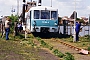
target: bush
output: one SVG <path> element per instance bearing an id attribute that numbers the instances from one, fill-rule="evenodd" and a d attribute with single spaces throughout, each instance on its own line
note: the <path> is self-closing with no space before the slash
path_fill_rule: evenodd
<path id="1" fill-rule="evenodd" d="M 51 50 L 54 48 L 51 46 L 48 48 Z"/>
<path id="2" fill-rule="evenodd" d="M 36 37 L 36 38 L 39 42 L 41 39 L 40 37 Z"/>
<path id="3" fill-rule="evenodd" d="M 55 49 L 53 52 L 55 55 L 61 58 L 65 55 L 59 51 L 57 50 L 59 49 Z"/>
<path id="4" fill-rule="evenodd" d="M 88 51 L 90 51 L 90 45 L 88 48 Z"/>
<path id="5" fill-rule="evenodd" d="M 64 53 L 66 54 L 63 59 L 66 60 L 75 60 L 74 57 L 74 56 L 67 52 L 68 53 Z"/>

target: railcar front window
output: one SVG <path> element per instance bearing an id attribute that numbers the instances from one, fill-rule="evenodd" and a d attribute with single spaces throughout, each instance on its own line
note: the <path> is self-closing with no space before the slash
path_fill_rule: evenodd
<path id="1" fill-rule="evenodd" d="M 50 19 L 50 11 L 46 10 L 41 10 L 41 19 Z"/>
<path id="2" fill-rule="evenodd" d="M 40 11 L 38 10 L 34 10 L 34 19 L 39 19 L 40 13 Z"/>
<path id="3" fill-rule="evenodd" d="M 57 20 L 57 11 L 51 11 L 51 19 L 55 20 L 56 18 Z"/>

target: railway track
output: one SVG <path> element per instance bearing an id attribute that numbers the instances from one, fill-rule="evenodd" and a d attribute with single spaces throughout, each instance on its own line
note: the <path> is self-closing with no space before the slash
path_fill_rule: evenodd
<path id="1" fill-rule="evenodd" d="M 59 42 L 64 45 L 77 51 L 78 51 L 83 54 L 90 54 L 90 51 L 85 50 L 72 45 L 66 43 L 59 40 L 55 40 L 58 42 Z"/>
<path id="2" fill-rule="evenodd" d="M 71 45 L 63 41 L 55 39 L 53 39 L 53 40 L 62 44 L 68 47 L 69 48 L 73 49 L 79 52 L 80 53 L 85 54 L 87 54 L 85 55 L 90 54 L 90 51 L 85 50 L 81 48 Z M 43 35 L 42 34 L 42 36 L 43 36 Z"/>
<path id="3" fill-rule="evenodd" d="M 56 39 L 44 39 L 45 42 L 53 46 L 55 50 L 56 49 L 57 49 L 63 53 L 69 52 L 70 53 L 75 57 L 75 60 L 89 60 L 90 58 L 90 52 L 81 48 L 75 47 L 77 46 L 70 45 L 70 44 L 60 40 Z M 88 54 L 85 54 L 86 51 Z M 84 52 L 83 53 L 83 51 L 84 51 Z"/>
<path id="4" fill-rule="evenodd" d="M 67 47 L 79 52 L 80 53 L 85 54 L 87 54 L 85 55 L 90 54 L 90 51 L 88 51 L 78 47 L 72 45 L 63 41 L 55 39 L 52 39 L 52 41 L 58 42 L 65 46 L 67 46 Z"/>

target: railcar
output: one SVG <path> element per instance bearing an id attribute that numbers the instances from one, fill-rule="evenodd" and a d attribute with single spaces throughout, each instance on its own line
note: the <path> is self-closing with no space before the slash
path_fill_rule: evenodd
<path id="1" fill-rule="evenodd" d="M 54 7 L 41 6 L 37 6 L 35 7 L 31 7 L 27 13 L 26 16 L 26 29 L 27 31 L 32 33 L 33 32 L 39 32 L 47 33 L 51 32 L 49 33 L 58 32 L 58 9 L 52 8 Z"/>

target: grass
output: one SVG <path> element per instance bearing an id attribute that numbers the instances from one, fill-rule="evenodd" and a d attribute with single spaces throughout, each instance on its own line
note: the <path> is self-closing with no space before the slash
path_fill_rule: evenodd
<path id="1" fill-rule="evenodd" d="M 12 60 L 12 58 L 16 60 L 43 60 L 43 58 L 37 54 L 40 53 L 37 51 L 40 51 L 40 46 L 45 47 L 43 48 L 48 48 L 48 49 L 53 51 L 54 50 L 54 46 L 53 48 L 52 43 L 53 43 L 56 41 L 54 41 L 51 43 L 48 43 L 47 41 L 47 43 L 40 38 L 41 37 L 36 37 L 36 38 L 31 34 L 27 35 L 27 39 L 24 38 L 24 34 L 19 34 L 19 35 L 14 37 L 11 33 L 9 36 L 10 40 L 6 41 L 5 38 L 4 36 L 4 38 L 0 38 L 0 53 L 1 57 L 0 55 L 0 60 Z M 86 36 L 84 37 L 80 37 L 80 41 L 82 42 L 71 43 L 73 42 L 73 38 L 72 37 L 64 38 L 51 38 L 52 41 L 52 39 L 55 40 L 61 40 L 75 46 L 89 50 L 90 50 L 90 39 L 89 41 L 90 38 L 87 38 Z M 62 57 L 63 55 L 60 51 L 56 50 L 53 52 L 59 51 L 55 54 L 57 55 L 57 53 L 59 57 Z M 38 44 L 35 44 L 35 42 L 38 43 L 37 41 L 39 41 L 40 45 L 39 47 L 35 46 Z"/>
<path id="2" fill-rule="evenodd" d="M 23 37 L 24 37 L 24 35 L 20 35 L 15 37 L 15 39 L 14 36 L 12 34 L 9 35 L 10 40 L 5 40 L 5 37 L 4 38 L 0 38 L 0 60 L 12 60 L 13 59 L 13 60 L 43 60 L 43 58 L 38 55 L 38 52 L 40 49 L 32 47 L 32 45 L 34 46 L 34 43 L 32 43 L 33 41 L 31 41 L 32 39 L 24 39 Z M 31 43 L 31 44 L 30 44 Z"/>
<path id="3" fill-rule="evenodd" d="M 15 60 L 29 60 L 34 58 L 35 60 L 35 58 L 39 59 L 40 58 L 37 54 L 37 52 L 38 54 L 37 49 L 33 48 L 30 46 L 24 45 L 26 44 L 21 44 L 18 42 L 6 41 L 2 41 L 1 39 L 0 44 L 0 60 L 12 60 L 13 57 Z M 9 58 L 8 59 L 8 57 L 9 57 Z"/>

